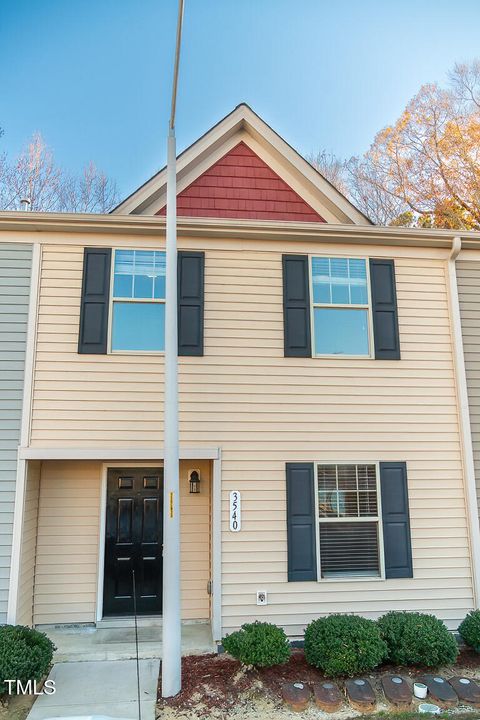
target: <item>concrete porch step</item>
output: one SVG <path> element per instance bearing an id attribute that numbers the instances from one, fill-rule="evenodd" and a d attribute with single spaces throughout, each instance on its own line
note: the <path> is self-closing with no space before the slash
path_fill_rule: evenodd
<path id="1" fill-rule="evenodd" d="M 121 616 L 117 617 L 112 617 L 104 618 L 96 623 L 97 629 L 134 628 L 135 624 L 135 620 L 131 617 L 124 617 Z M 142 616 L 137 618 L 137 624 L 138 628 L 149 628 L 162 627 L 163 623 L 163 619 L 162 616 Z M 207 624 L 205 623 L 197 623 L 200 624 Z"/>
<path id="2" fill-rule="evenodd" d="M 93 626 L 77 626 L 51 627 L 41 626 L 36 628 L 46 633 L 55 644 L 57 648 L 54 657 L 54 662 L 59 663 L 81 661 L 87 662 L 100 661 L 127 660 L 135 658 L 136 649 L 134 627 L 108 628 L 101 628 Z M 216 646 L 213 641 L 210 624 L 206 623 L 199 624 L 182 624 L 182 655 L 204 654 L 216 652 Z M 162 659 L 162 626 L 139 626 L 138 631 L 139 658 L 144 659 Z"/>

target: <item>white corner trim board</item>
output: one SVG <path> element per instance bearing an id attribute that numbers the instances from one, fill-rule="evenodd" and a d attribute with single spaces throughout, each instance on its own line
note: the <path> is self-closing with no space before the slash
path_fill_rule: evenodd
<path id="1" fill-rule="evenodd" d="M 25 446 L 29 444 L 30 440 L 30 432 L 32 408 L 33 388 L 33 382 L 36 352 L 37 324 L 38 317 L 40 274 L 42 252 L 40 243 L 34 243 L 32 251 L 32 259 L 29 303 L 27 333 L 25 351 L 24 381 L 20 442 L 20 446 Z"/>
<path id="2" fill-rule="evenodd" d="M 106 520 L 107 494 L 107 481 L 108 465 L 104 464 L 102 467 L 100 481 L 100 502 L 99 525 L 99 549 L 97 579 L 96 618 L 96 622 L 102 621 L 103 615 L 104 574 L 105 562 L 105 542 Z"/>
<path id="3" fill-rule="evenodd" d="M 222 638 L 222 544 L 222 498 L 221 496 L 222 484 L 221 448 L 219 452 L 218 458 L 213 461 L 212 504 L 212 566 L 211 570 L 212 574 L 212 607 L 211 612 L 212 634 L 214 642 L 220 642 Z"/>
<path id="4" fill-rule="evenodd" d="M 480 528 L 478 519 L 477 498 L 472 437 L 470 419 L 466 373 L 464 355 L 459 297 L 455 263 L 462 247 L 462 242 L 459 237 L 455 237 L 452 242 L 452 249 L 447 262 L 451 317 L 451 323 L 454 352 L 454 361 L 458 403 L 466 495 L 467 515 L 471 555 L 474 601 L 476 609 L 480 607 Z"/>

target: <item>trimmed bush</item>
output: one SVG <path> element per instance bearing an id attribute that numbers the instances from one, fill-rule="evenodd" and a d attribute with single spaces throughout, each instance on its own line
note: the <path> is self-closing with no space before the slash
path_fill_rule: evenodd
<path id="1" fill-rule="evenodd" d="M 0 627 L 0 694 L 4 693 L 9 689 L 3 681 L 7 679 L 19 680 L 25 683 L 29 680 L 39 680 L 46 675 L 51 665 L 55 646 L 45 634 L 24 626 L 17 626 L 8 625 Z"/>
<path id="2" fill-rule="evenodd" d="M 459 633 L 466 644 L 471 647 L 477 652 L 480 652 L 480 610 L 475 610 L 470 612 L 469 612 L 459 627 Z"/>
<path id="3" fill-rule="evenodd" d="M 318 619 L 309 624 L 305 631 L 304 640 L 304 650 L 306 659 L 308 663 L 320 669 L 328 676 L 335 676 L 344 675 L 349 676 L 371 670 L 380 664 L 386 656 L 387 652 L 386 644 L 382 639 L 376 623 L 370 620 L 354 615 L 333 614 L 324 618 Z"/>
<path id="4" fill-rule="evenodd" d="M 268 667 L 285 663 L 289 660 L 291 651 L 288 639 L 283 629 L 272 624 L 257 622 L 249 624 L 244 624 L 240 630 L 226 636 L 221 642 L 228 653 L 237 659 L 245 666 Z"/>
<path id="5" fill-rule="evenodd" d="M 459 653 L 457 642 L 444 623 L 433 615 L 410 612 L 398 612 L 392 611 L 381 617 L 378 621 L 380 632 L 388 647 L 388 659 L 393 663 L 403 665 L 423 665 L 429 667 L 436 667 L 454 663 Z"/>

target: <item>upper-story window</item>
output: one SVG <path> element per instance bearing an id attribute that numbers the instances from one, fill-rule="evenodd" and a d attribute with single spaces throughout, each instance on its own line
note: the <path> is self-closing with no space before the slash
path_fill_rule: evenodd
<path id="1" fill-rule="evenodd" d="M 370 322 L 370 305 L 367 263 L 365 259 L 355 258 L 312 257 L 311 262 L 311 276 L 313 312 L 313 351 L 315 355 L 355 356 L 371 357 Z"/>
<path id="2" fill-rule="evenodd" d="M 113 269 L 111 327 L 111 351 L 138 352 L 155 352 L 164 351 L 165 343 L 165 299 L 166 257 L 165 252 L 140 250 L 115 250 L 114 255 Z"/>

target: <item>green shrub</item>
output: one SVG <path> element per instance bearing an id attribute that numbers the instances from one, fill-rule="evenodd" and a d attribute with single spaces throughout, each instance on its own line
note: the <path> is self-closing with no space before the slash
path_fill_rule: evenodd
<path id="1" fill-rule="evenodd" d="M 381 617 L 378 621 L 380 632 L 388 647 L 388 659 L 395 664 L 406 665 L 423 665 L 429 667 L 436 667 L 454 663 L 459 652 L 457 642 L 444 623 L 433 615 L 409 612 L 398 612 L 392 611 Z"/>
<path id="2" fill-rule="evenodd" d="M 459 627 L 459 632 L 465 643 L 475 649 L 476 652 L 480 652 L 480 610 L 474 610 L 467 614 L 467 615 Z"/>
<path id="3" fill-rule="evenodd" d="M 235 658 L 240 659 L 240 654 L 243 640 L 247 631 L 243 630 L 236 631 L 228 635 L 222 639 L 222 644 L 226 652 L 228 652 L 231 656 Z"/>
<path id="4" fill-rule="evenodd" d="M 285 663 L 290 659 L 290 645 L 284 630 L 272 624 L 259 622 L 244 624 L 240 630 L 226 636 L 221 642 L 228 653 L 237 659 L 244 665 L 258 667 L 268 667 Z"/>
<path id="5" fill-rule="evenodd" d="M 320 669 L 328 676 L 348 675 L 349 676 L 371 670 L 380 664 L 386 655 L 387 649 L 375 622 L 355 615 L 335 614 L 315 620 L 309 624 L 305 631 L 304 640 L 304 646 L 305 656 L 308 663 Z"/>
<path id="6" fill-rule="evenodd" d="M 19 680 L 24 683 L 30 680 L 40 680 L 48 671 L 52 662 L 55 646 L 45 634 L 29 628 L 21 626 L 8 625 L 0 627 L 0 695 L 9 690 L 4 681 L 8 679 Z"/>

